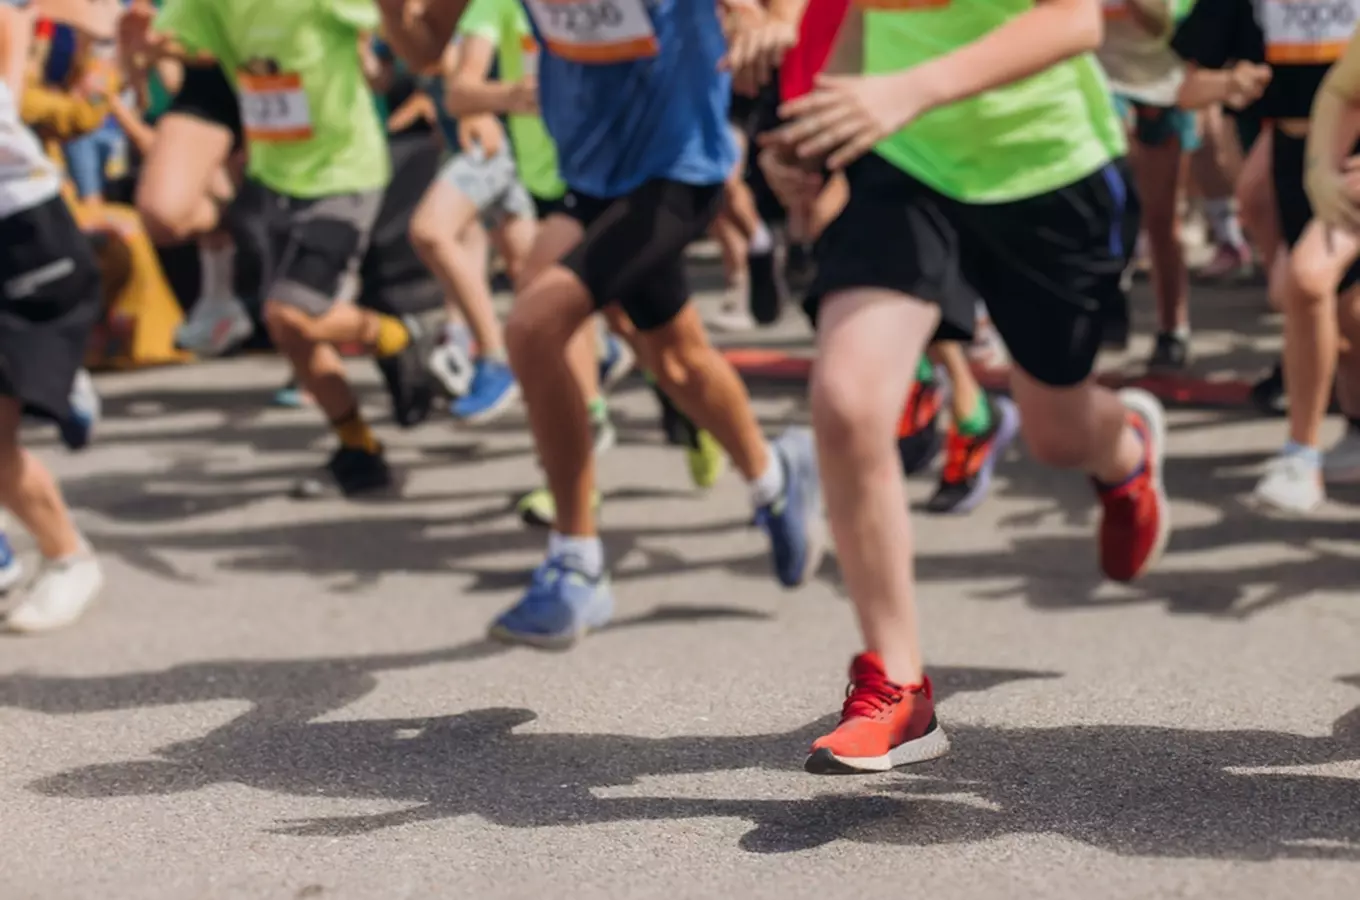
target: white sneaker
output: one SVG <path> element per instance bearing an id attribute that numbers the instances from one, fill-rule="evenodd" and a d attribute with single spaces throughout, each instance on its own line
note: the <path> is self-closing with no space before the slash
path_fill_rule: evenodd
<path id="1" fill-rule="evenodd" d="M 1342 438 L 1325 456 L 1323 464 L 1323 473 L 1326 482 L 1341 484 L 1360 483 L 1360 433 L 1348 427 Z"/>
<path id="2" fill-rule="evenodd" d="M 1255 502 L 1269 510 L 1295 515 L 1304 515 L 1316 510 L 1326 499 L 1321 470 L 1307 459 L 1297 455 L 1276 456 L 1267 463 L 1266 472 L 1256 487 L 1253 496 Z"/>
<path id="3" fill-rule="evenodd" d="M 427 362 L 428 369 L 448 396 L 455 399 L 465 396 L 470 389 L 474 371 L 473 363 L 468 353 L 457 343 L 446 341 L 433 350 Z"/>
<path id="4" fill-rule="evenodd" d="M 221 356 L 250 337 L 254 330 L 254 323 L 244 303 L 236 297 L 202 297 L 192 310 L 189 316 L 176 331 L 175 340 L 177 347 L 205 357 Z"/>
<path id="5" fill-rule="evenodd" d="M 709 327 L 715 331 L 726 333 L 740 333 L 754 330 L 757 325 L 749 309 L 749 291 L 745 282 L 728 288 L 719 311 L 708 322 Z"/>
<path id="6" fill-rule="evenodd" d="M 102 570 L 96 557 L 87 551 L 66 560 L 46 563 L 23 601 L 10 612 L 3 622 L 4 629 L 11 632 L 30 634 L 49 631 L 69 626 L 78 620 L 94 601 L 103 583 Z"/>

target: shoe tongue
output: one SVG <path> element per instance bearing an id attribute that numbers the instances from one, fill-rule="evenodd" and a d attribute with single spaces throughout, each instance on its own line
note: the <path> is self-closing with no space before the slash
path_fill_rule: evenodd
<path id="1" fill-rule="evenodd" d="M 871 652 L 865 652 L 855 657 L 852 663 L 850 671 L 851 680 L 857 682 L 868 676 L 876 676 L 880 679 L 886 680 L 886 670 L 878 654 Z"/>

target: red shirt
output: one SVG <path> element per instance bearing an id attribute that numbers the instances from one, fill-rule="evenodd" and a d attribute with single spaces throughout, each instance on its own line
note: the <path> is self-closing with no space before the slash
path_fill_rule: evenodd
<path id="1" fill-rule="evenodd" d="M 812 88 L 815 78 L 827 64 L 835 43 L 836 36 L 848 12 L 850 0 L 809 0 L 801 23 L 799 43 L 786 54 L 780 72 L 781 100 L 787 101 L 808 93 Z"/>

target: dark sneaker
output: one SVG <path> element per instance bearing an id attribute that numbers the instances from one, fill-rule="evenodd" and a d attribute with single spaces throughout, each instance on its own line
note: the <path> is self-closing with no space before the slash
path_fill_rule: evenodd
<path id="1" fill-rule="evenodd" d="M 967 437 L 951 427 L 945 450 L 945 461 L 938 488 L 926 505 L 927 512 L 965 514 L 977 507 L 987 495 L 996 462 L 1015 438 L 1019 427 L 1019 414 L 1015 404 L 1006 397 L 987 398 L 992 407 L 992 427 L 985 435 Z"/>
<path id="2" fill-rule="evenodd" d="M 401 428 L 413 428 L 428 419 L 436 393 L 436 383 L 428 367 L 428 362 L 439 341 L 439 332 L 424 326 L 414 317 L 406 316 L 401 318 L 410 336 L 410 342 L 402 352 L 389 357 L 375 359 L 392 401 L 394 419 Z"/>
<path id="3" fill-rule="evenodd" d="M 764 326 L 772 325 L 779 320 L 782 310 L 782 300 L 776 274 L 775 256 L 773 252 L 752 254 L 748 257 L 749 273 L 750 306 L 751 314 L 757 324 Z"/>
<path id="4" fill-rule="evenodd" d="M 351 497 L 388 490 L 393 484 L 393 476 L 382 451 L 371 453 L 357 448 L 339 447 L 324 466 L 313 474 L 300 480 L 294 485 L 291 494 L 294 499 L 315 499 L 338 496 Z"/>
<path id="5" fill-rule="evenodd" d="M 1282 365 L 1278 362 L 1269 374 L 1254 385 L 1251 390 L 1250 396 L 1253 406 L 1264 415 L 1273 416 L 1281 415 L 1286 411 L 1287 401 Z"/>
<path id="6" fill-rule="evenodd" d="M 1190 355 L 1189 342 L 1187 338 L 1177 334 L 1164 332 L 1157 335 L 1153 352 L 1147 364 L 1148 372 L 1152 374 L 1174 374 L 1182 372 L 1188 367 Z"/>
<path id="7" fill-rule="evenodd" d="M 795 242 L 788 245 L 784 268 L 785 280 L 790 292 L 798 298 L 806 294 L 815 277 L 816 267 L 812 249 L 810 245 Z"/>
<path id="8" fill-rule="evenodd" d="M 928 467 L 939 452 L 941 444 L 938 428 L 938 417 L 942 402 L 939 384 L 916 382 L 912 387 L 898 427 L 897 440 L 899 454 L 905 474 L 912 475 Z"/>

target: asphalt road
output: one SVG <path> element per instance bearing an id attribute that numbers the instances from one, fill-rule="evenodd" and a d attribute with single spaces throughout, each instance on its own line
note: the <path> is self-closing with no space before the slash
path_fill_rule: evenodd
<path id="1" fill-rule="evenodd" d="M 624 443 L 603 461 L 606 536 L 620 604 L 616 623 L 568 655 L 504 649 L 481 640 L 487 622 L 510 601 L 543 544 L 508 512 L 512 494 L 535 484 L 536 471 L 520 415 L 475 431 L 440 422 L 411 434 L 384 433 L 409 479 L 400 502 L 295 504 L 280 496 L 290 479 L 323 456 L 328 442 L 313 412 L 266 409 L 264 400 L 285 376 L 275 359 L 253 359 L 104 377 L 109 419 L 90 452 L 71 457 L 34 433 L 108 567 L 103 603 L 78 628 L 48 638 L 0 641 L 0 899 L 37 898 L 762 898 L 893 897 L 1106 900 L 1167 897 L 1349 899 L 1360 896 L 1360 613 L 1355 597 L 1360 493 L 1343 494 L 1313 522 L 1259 519 L 1239 501 L 1283 426 L 1230 411 L 1173 413 L 1168 481 L 1178 527 L 1163 568 L 1135 587 L 1102 585 L 1095 567 L 1092 496 L 1080 477 L 1040 469 L 1016 451 L 1001 468 L 995 496 L 969 519 L 917 519 L 925 637 L 954 754 L 911 771 L 859 779 L 817 779 L 800 771 L 803 751 L 838 708 L 857 634 L 830 562 L 813 585 L 791 594 L 774 586 L 739 483 L 731 474 L 706 497 L 690 490 L 681 456 L 660 444 L 653 401 L 638 381 L 625 384 L 616 403 Z M 797 392 L 759 388 L 759 411 L 772 432 L 802 415 Z M 1211 346 L 1251 350 L 1247 327 L 1229 323 L 1205 338 Z M 797 341 L 795 324 L 769 340 Z"/>

